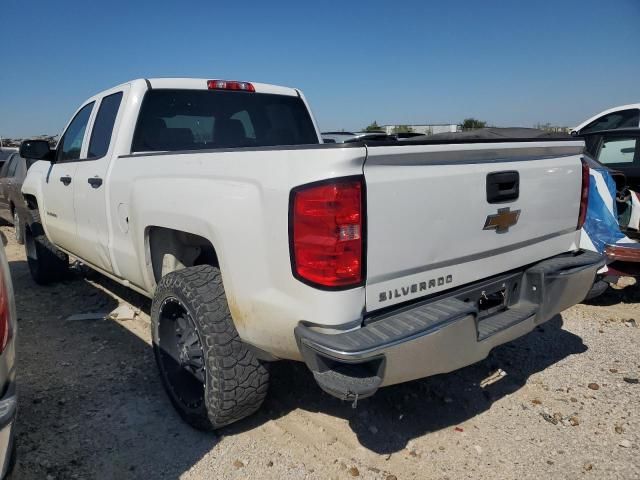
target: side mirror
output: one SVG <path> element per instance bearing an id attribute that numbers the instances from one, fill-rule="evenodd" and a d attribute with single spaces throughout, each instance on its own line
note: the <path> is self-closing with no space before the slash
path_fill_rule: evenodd
<path id="1" fill-rule="evenodd" d="M 26 159 L 52 161 L 54 158 L 53 152 L 50 148 L 48 141 L 44 140 L 26 140 L 21 143 L 19 151 L 20 156 Z"/>

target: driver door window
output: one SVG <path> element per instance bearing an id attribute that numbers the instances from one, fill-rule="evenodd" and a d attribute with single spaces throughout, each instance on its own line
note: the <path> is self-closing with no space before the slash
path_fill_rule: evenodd
<path id="1" fill-rule="evenodd" d="M 94 104 L 94 101 L 83 107 L 76 115 L 65 132 L 56 153 L 56 162 L 68 162 L 80 159 L 81 152 L 86 129 Z"/>

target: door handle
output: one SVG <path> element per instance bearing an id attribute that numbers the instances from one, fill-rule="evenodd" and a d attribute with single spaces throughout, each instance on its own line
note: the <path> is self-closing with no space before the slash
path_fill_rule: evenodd
<path id="1" fill-rule="evenodd" d="M 519 173 L 516 171 L 503 171 L 501 172 L 494 172 L 487 174 L 486 181 L 486 193 L 488 203 L 498 203 L 517 200 L 519 197 Z"/>
<path id="2" fill-rule="evenodd" d="M 90 177 L 89 179 L 88 177 L 88 182 L 92 187 L 93 188 L 98 188 L 102 185 L 103 181 L 102 178 L 96 177 Z"/>
<path id="3" fill-rule="evenodd" d="M 60 177 L 60 181 L 66 186 L 67 186 L 71 183 L 72 179 L 70 176 L 67 175 L 65 176 Z"/>

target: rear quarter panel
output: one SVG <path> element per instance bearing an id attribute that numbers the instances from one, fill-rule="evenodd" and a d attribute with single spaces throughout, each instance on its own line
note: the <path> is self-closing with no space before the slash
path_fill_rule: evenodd
<path id="1" fill-rule="evenodd" d="M 127 279 L 152 294 L 155 287 L 146 237 L 149 228 L 155 226 L 171 228 L 198 235 L 212 242 L 218 256 L 229 307 L 240 336 L 246 341 L 282 358 L 300 358 L 292 330 L 301 320 L 324 325 L 339 325 L 361 318 L 365 300 L 363 287 L 337 292 L 327 292 L 307 286 L 293 277 L 290 264 L 288 226 L 289 193 L 293 187 L 324 179 L 361 174 L 365 155 L 365 147 L 340 148 L 320 146 L 308 148 L 248 149 L 167 154 L 122 156 L 114 160 L 109 182 L 110 219 L 114 232 L 112 249 L 118 276 Z M 129 216 L 129 231 L 123 232 L 118 213 L 124 204 Z"/>

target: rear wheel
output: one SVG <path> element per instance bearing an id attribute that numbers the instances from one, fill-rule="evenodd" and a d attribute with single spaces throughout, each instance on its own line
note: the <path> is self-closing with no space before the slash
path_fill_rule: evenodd
<path id="1" fill-rule="evenodd" d="M 24 244 L 24 227 L 22 224 L 22 220 L 20 216 L 16 210 L 13 215 L 14 221 L 14 231 L 15 239 L 18 244 Z"/>
<path id="2" fill-rule="evenodd" d="M 38 210 L 31 210 L 29 223 L 24 227 L 24 242 L 28 265 L 32 277 L 37 284 L 48 284 L 65 278 L 68 273 L 68 268 L 69 264 L 67 255 L 55 247 L 47 238 L 45 234 L 40 220 L 40 216 Z"/>
<path id="3" fill-rule="evenodd" d="M 154 351 L 163 384 L 173 404 L 183 419 L 195 428 L 206 430 L 219 428 L 244 418 L 258 410 L 267 394 L 269 377 L 266 367 L 241 340 L 234 326 L 228 306 L 219 269 L 206 265 L 188 268 L 168 274 L 158 283 L 151 310 L 152 332 Z"/>

